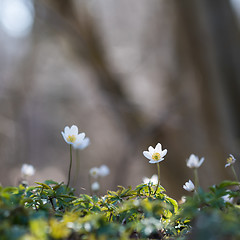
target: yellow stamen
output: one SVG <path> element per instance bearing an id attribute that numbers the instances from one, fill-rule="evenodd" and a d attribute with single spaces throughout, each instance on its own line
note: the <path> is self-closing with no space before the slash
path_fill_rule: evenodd
<path id="1" fill-rule="evenodd" d="M 152 159 L 156 161 L 160 160 L 161 157 L 159 153 L 155 153 L 152 155 Z"/>
<path id="2" fill-rule="evenodd" d="M 227 158 L 227 163 L 232 163 L 233 162 L 233 158 L 232 157 L 228 157 L 230 158 Z"/>
<path id="3" fill-rule="evenodd" d="M 70 134 L 67 138 L 67 141 L 74 143 L 76 140 L 76 136 L 75 135 L 71 135 L 70 137 Z"/>

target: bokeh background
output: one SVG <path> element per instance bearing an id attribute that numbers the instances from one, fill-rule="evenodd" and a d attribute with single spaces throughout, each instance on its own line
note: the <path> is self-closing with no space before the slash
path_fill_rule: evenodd
<path id="1" fill-rule="evenodd" d="M 186 159 L 193 153 L 206 159 L 199 171 L 201 184 L 204 188 L 225 179 L 233 179 L 230 169 L 223 168 L 230 152 L 240 161 L 240 21 L 240 1 L 216 0 L 123 0 L 119 1 L 109 0 L 0 0 L 0 181 L 3 186 L 19 183 L 20 169 L 23 163 L 33 164 L 37 173 L 29 179 L 30 183 L 47 179 L 66 182 L 69 163 L 69 148 L 62 138 L 61 133 L 65 126 L 74 124 L 91 139 L 91 145 L 80 153 L 80 176 L 77 183 L 71 183 L 80 192 L 89 192 L 88 175 L 89 168 L 106 164 L 111 169 L 111 174 L 102 180 L 102 193 L 109 189 L 115 190 L 117 185 L 134 186 L 142 183 L 142 176 L 150 177 L 157 172 L 156 165 L 148 163 L 142 153 L 150 145 L 154 146 L 159 142 L 169 151 L 161 166 L 161 183 L 167 190 L 168 195 L 178 198 L 185 193 L 181 186 L 188 180 L 193 178 L 193 172 L 186 167 Z M 237 161 L 236 167 L 238 174 L 240 169 Z"/>

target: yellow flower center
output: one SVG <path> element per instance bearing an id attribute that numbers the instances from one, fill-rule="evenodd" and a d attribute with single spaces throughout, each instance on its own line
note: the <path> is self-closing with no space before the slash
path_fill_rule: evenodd
<path id="1" fill-rule="evenodd" d="M 227 158 L 227 163 L 230 163 L 230 165 L 233 161 L 233 159 L 234 158 L 231 157 Z"/>
<path id="2" fill-rule="evenodd" d="M 161 157 L 159 153 L 155 153 L 152 155 L 152 159 L 156 161 L 160 160 Z"/>
<path id="3" fill-rule="evenodd" d="M 75 135 L 71 135 L 70 137 L 70 134 L 67 138 L 67 141 L 74 143 L 76 140 L 76 136 Z"/>

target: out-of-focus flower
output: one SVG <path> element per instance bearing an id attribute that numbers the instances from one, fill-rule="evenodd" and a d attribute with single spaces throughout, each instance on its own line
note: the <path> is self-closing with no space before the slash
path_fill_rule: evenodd
<path id="1" fill-rule="evenodd" d="M 192 153 L 187 161 L 187 167 L 192 168 L 199 168 L 202 164 L 204 160 L 203 156 L 200 160 L 199 160 L 198 156 L 197 156 L 193 154 Z"/>
<path id="2" fill-rule="evenodd" d="M 227 159 L 227 163 L 225 164 L 225 168 L 235 163 L 236 161 L 235 157 L 231 154 L 229 154 L 229 157 Z"/>
<path id="3" fill-rule="evenodd" d="M 167 153 L 167 149 L 162 150 L 162 147 L 160 143 L 158 143 L 155 148 L 155 150 L 151 145 L 148 149 L 148 151 L 143 151 L 143 155 L 148 159 L 149 159 L 149 163 L 157 163 L 164 160 L 164 158 Z"/>
<path id="4" fill-rule="evenodd" d="M 82 133 L 78 134 L 78 127 L 74 125 L 72 125 L 70 129 L 67 125 L 64 129 L 64 132 L 61 132 L 62 135 L 64 139 L 68 144 L 72 144 L 73 146 L 74 142 L 76 144 L 81 144 L 85 136 L 85 133 Z"/>
<path id="5" fill-rule="evenodd" d="M 155 173 L 151 178 L 143 177 L 143 179 L 142 179 L 144 184 L 148 184 L 152 183 L 153 185 L 157 184 L 158 180 L 158 177 Z"/>
<path id="6" fill-rule="evenodd" d="M 23 164 L 21 170 L 21 172 L 22 176 L 27 177 L 29 177 L 35 174 L 35 169 L 32 165 L 28 164 Z"/>
<path id="7" fill-rule="evenodd" d="M 190 180 L 184 184 L 183 187 L 186 191 L 190 191 L 188 192 L 194 191 L 195 187 L 192 181 Z"/>
<path id="8" fill-rule="evenodd" d="M 82 150 L 89 146 L 90 142 L 90 140 L 87 136 L 87 138 L 85 138 L 80 142 L 79 143 L 77 142 L 73 144 L 73 148 L 75 149 L 79 149 Z"/>
<path id="9" fill-rule="evenodd" d="M 92 191 L 98 191 L 100 188 L 100 186 L 98 182 L 97 181 L 93 183 L 92 183 L 91 187 Z"/>
<path id="10" fill-rule="evenodd" d="M 97 178 L 99 175 L 99 168 L 95 167 L 93 168 L 91 168 L 89 172 L 92 177 Z"/>
<path id="11" fill-rule="evenodd" d="M 100 166 L 98 170 L 99 172 L 98 171 L 99 176 L 104 177 L 108 175 L 109 175 L 110 171 L 108 167 L 105 165 L 101 165 L 103 166 Z"/>
<path id="12" fill-rule="evenodd" d="M 226 202 L 233 203 L 234 199 L 232 196 L 231 198 L 229 194 L 222 196 L 223 201 L 224 199 L 225 204 Z"/>

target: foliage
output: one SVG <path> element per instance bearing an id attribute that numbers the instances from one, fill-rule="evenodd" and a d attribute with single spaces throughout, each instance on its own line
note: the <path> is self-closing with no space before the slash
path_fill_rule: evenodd
<path id="1" fill-rule="evenodd" d="M 143 239 L 223 239 L 240 238 L 240 230 L 239 226 L 240 218 L 240 209 L 236 202 L 240 196 L 238 182 L 225 181 L 215 186 L 210 187 L 208 192 L 205 192 L 201 189 L 191 197 L 187 197 L 185 203 L 180 205 L 173 199 L 166 195 L 164 187 L 160 186 L 155 193 L 156 186 L 151 183 L 138 185 L 135 189 L 119 186 L 117 191 L 108 191 L 105 196 L 91 196 L 86 194 L 82 194 L 78 197 L 74 195 L 74 189 L 68 188 L 64 184 L 49 180 L 42 183 L 37 183 L 37 186 L 28 187 L 26 186 L 0 188 L 0 235 L 2 240 L 17 239 L 21 240 L 78 239 L 128 239 L 132 238 Z M 228 196 L 230 201 L 233 197 L 235 202 L 231 203 L 223 199 L 224 196 Z"/>

